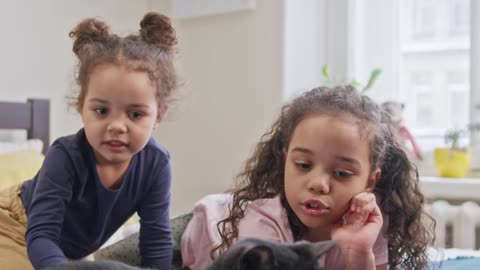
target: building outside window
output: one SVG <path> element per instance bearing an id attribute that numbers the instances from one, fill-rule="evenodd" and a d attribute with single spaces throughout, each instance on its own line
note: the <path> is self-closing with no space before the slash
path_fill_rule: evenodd
<path id="1" fill-rule="evenodd" d="M 443 135 L 446 129 L 453 128 L 464 128 L 469 123 L 470 57 L 470 18 L 470 0 L 406 0 L 400 1 L 399 28 L 400 44 L 399 79 L 401 96 L 409 102 L 406 111 L 406 122 L 415 132 L 417 136 L 436 137 Z"/>

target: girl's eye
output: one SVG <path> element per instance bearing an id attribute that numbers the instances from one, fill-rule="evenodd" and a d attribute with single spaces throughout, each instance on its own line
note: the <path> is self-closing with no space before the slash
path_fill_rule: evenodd
<path id="1" fill-rule="evenodd" d="M 296 161 L 295 166 L 298 168 L 302 170 L 308 170 L 310 168 L 310 164 L 307 163 L 297 162 Z"/>
<path id="2" fill-rule="evenodd" d="M 128 115 L 128 117 L 132 119 L 136 119 L 141 117 L 145 114 L 143 114 L 139 112 L 130 112 Z"/>
<path id="3" fill-rule="evenodd" d="M 335 172 L 335 176 L 342 178 L 344 178 L 349 177 L 353 175 L 351 172 L 345 171 L 335 171 L 334 174 Z"/>
<path id="4" fill-rule="evenodd" d="M 105 108 L 98 108 L 94 109 L 95 112 L 99 114 L 103 115 L 107 113 L 107 109 Z"/>

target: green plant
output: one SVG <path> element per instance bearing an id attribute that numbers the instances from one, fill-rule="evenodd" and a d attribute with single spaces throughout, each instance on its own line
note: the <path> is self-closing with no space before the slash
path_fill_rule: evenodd
<path id="1" fill-rule="evenodd" d="M 464 150 L 464 148 L 460 148 L 459 146 L 459 142 L 460 138 L 464 136 L 466 130 L 464 129 L 451 129 L 447 130 L 444 136 L 444 138 L 445 142 L 450 149 L 455 150 Z"/>
<path id="2" fill-rule="evenodd" d="M 480 131 L 480 123 L 476 123 L 474 124 L 469 124 L 466 128 L 460 129 L 461 128 L 448 129 L 445 134 L 444 137 L 445 142 L 450 149 L 455 150 L 466 151 L 466 147 L 461 147 L 459 142 L 461 138 L 467 136 L 471 133 L 476 131 Z"/>
<path id="3" fill-rule="evenodd" d="M 378 78 L 382 71 L 380 68 L 376 68 L 374 69 L 373 69 L 368 80 L 366 84 L 364 85 L 358 82 L 358 81 L 354 79 L 349 83 L 353 86 L 358 89 L 363 93 L 369 90 L 373 85 Z M 333 83 L 332 76 L 331 78 L 329 68 L 327 64 L 325 64 L 322 69 L 322 74 L 324 78 L 327 83 Z"/>

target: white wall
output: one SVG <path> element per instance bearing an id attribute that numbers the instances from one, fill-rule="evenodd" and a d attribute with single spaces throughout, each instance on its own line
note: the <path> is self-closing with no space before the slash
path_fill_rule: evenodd
<path id="1" fill-rule="evenodd" d="M 352 24 L 350 45 L 352 52 L 351 66 L 352 77 L 364 84 L 367 82 L 371 72 L 374 68 L 381 68 L 382 72 L 375 84 L 368 94 L 378 102 L 389 100 L 398 100 L 402 101 L 398 95 L 398 58 L 398 39 L 396 36 L 396 31 L 391 31 L 398 26 L 397 5 L 397 1 L 367 0 L 350 0 L 355 7 L 355 11 L 351 15 Z"/>
<path id="2" fill-rule="evenodd" d="M 172 215 L 189 210 L 195 201 L 208 193 L 221 192 L 231 185 L 235 176 L 251 153 L 254 145 L 276 117 L 287 89 L 307 89 L 316 86 L 321 66 L 327 62 L 338 75 L 346 74 L 346 59 L 344 55 L 346 34 L 342 32 L 344 24 L 334 24 L 335 20 L 339 15 L 345 17 L 342 7 L 346 0 L 339 4 L 335 0 L 311 1 L 304 7 L 292 0 L 256 0 L 256 9 L 218 15 L 186 19 L 174 19 L 180 45 L 179 61 L 185 83 L 178 105 L 155 133 L 155 137 L 171 151 L 173 167 Z M 75 132 L 82 125 L 75 112 L 67 113 L 64 96 L 71 93 L 75 59 L 71 49 L 72 43 L 67 34 L 83 17 L 100 16 L 108 21 L 115 32 L 122 34 L 138 30 L 139 21 L 145 12 L 150 10 L 171 15 L 170 0 L 139 0 L 64 1 L 60 0 L 24 1 L 0 2 L 0 31 L 3 35 L 0 53 L 0 100 L 23 100 L 29 97 L 39 97 L 48 98 L 52 101 L 51 130 L 52 139 Z M 320 23 L 320 30 L 310 27 L 308 31 L 300 33 L 298 29 Z M 310 66 L 308 74 L 299 73 L 300 68 Z M 285 5 L 296 6 L 287 14 Z M 301 15 L 308 10 L 308 16 Z"/>
<path id="3" fill-rule="evenodd" d="M 126 32 L 139 30 L 139 23 L 147 8 L 145 1 L 116 0 L 102 0 L 74 1 L 52 0 L 34 1 L 18 0 L 0 1 L 0 32 L 2 36 L 2 41 L 0 47 L 0 100 L 23 101 L 31 96 L 51 99 L 51 139 L 77 131 L 81 126 L 81 122 L 75 112 L 66 112 L 65 97 L 70 94 L 73 86 L 73 67 L 76 60 L 71 50 L 72 42 L 68 35 L 69 31 L 84 17 L 100 16 L 112 25 L 113 31 Z"/>
<path id="4" fill-rule="evenodd" d="M 327 2 L 315 0 L 285 0 L 285 14 L 284 23 L 285 27 L 284 44 L 284 74 L 283 78 L 284 82 L 284 99 L 286 100 L 314 87 L 319 86 L 322 82 L 321 78 L 323 64 L 328 64 L 328 53 L 327 36 L 328 30 L 327 19 Z"/>
<path id="5" fill-rule="evenodd" d="M 250 154 L 253 146 L 273 120 L 273 115 L 277 113 L 282 99 L 283 45 L 283 1 L 275 0 L 262 0 L 257 2 L 255 10 L 196 18 L 175 20 L 179 38 L 181 53 L 181 61 L 185 82 L 184 93 L 177 108 L 156 132 L 157 139 L 168 148 L 172 156 L 174 180 L 172 190 L 172 214 L 189 210 L 196 201 L 207 193 L 222 192 L 229 187 L 244 161 Z M 167 5 L 150 2 L 152 10 L 167 9 Z"/>
<path id="6" fill-rule="evenodd" d="M 190 209 L 193 203 L 205 194 L 224 191 L 230 184 L 251 151 L 253 145 L 270 124 L 280 105 L 282 93 L 283 3 L 277 0 L 258 0 L 256 10 L 191 19 L 175 20 L 181 48 L 180 62 L 183 67 L 184 91 L 177 107 L 154 136 L 171 151 L 174 170 L 174 181 L 172 189 L 172 215 Z M 51 140 L 75 132 L 81 127 L 81 122 L 75 111 L 67 112 L 65 98 L 72 92 L 75 57 L 71 51 L 72 43 L 67 34 L 84 17 L 99 16 L 106 20 L 116 33 L 125 34 L 137 30 L 139 22 L 144 13 L 149 10 L 170 14 L 171 5 L 168 0 L 133 1 L 127 0 L 78 1 L 46 0 L 42 1 L 8 1 L 0 3 L 0 31 L 3 35 L 0 53 L 0 100 L 22 101 L 32 96 L 51 99 Z"/>

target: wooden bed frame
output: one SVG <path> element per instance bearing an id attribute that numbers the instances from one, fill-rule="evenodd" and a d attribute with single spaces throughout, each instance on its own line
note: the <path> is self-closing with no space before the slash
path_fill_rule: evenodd
<path id="1" fill-rule="evenodd" d="M 0 102 L 0 129 L 21 129 L 27 131 L 27 139 L 39 139 L 43 141 L 43 153 L 45 154 L 49 145 L 49 131 L 50 127 L 49 123 L 50 103 L 48 99 L 28 99 L 26 103 L 18 102 Z"/>

